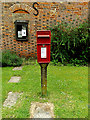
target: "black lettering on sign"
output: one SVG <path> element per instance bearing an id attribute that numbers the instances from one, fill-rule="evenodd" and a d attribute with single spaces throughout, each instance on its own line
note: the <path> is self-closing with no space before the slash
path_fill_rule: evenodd
<path id="1" fill-rule="evenodd" d="M 33 3 L 33 7 L 37 12 L 37 14 L 32 13 L 36 16 L 39 14 L 39 13 L 37 9 L 36 9 L 34 5 L 36 5 L 34 4 L 40 5 L 36 2 Z"/>

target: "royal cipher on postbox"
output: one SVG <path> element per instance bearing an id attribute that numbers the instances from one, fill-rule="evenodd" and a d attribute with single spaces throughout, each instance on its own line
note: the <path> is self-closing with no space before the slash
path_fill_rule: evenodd
<path id="1" fill-rule="evenodd" d="M 38 30 L 37 33 L 37 59 L 38 63 L 49 63 L 50 61 L 50 51 L 51 37 L 51 31 L 49 30 Z"/>

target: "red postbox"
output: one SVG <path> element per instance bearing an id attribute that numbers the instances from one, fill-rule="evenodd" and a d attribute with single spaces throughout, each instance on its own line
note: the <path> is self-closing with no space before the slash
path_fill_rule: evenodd
<path id="1" fill-rule="evenodd" d="M 50 51 L 51 37 L 51 31 L 49 30 L 38 30 L 37 33 L 37 59 L 38 63 L 49 63 L 50 61 Z"/>

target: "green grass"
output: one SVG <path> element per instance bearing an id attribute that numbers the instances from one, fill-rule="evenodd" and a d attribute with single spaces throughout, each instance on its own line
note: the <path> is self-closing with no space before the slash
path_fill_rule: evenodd
<path id="1" fill-rule="evenodd" d="M 21 71 L 12 71 L 13 67 L 3 67 L 2 70 L 2 103 L 6 99 L 9 91 L 23 93 L 14 106 L 10 108 L 3 108 L 2 117 L 5 118 L 11 118 L 9 117 L 18 118 L 29 118 L 30 116 L 30 106 L 32 101 L 43 102 L 50 102 L 54 104 L 54 113 L 56 118 L 84 118 L 88 117 L 88 67 L 83 67 L 63 66 L 55 66 L 49 65 L 47 71 L 47 85 L 48 95 L 45 99 L 41 98 L 41 70 L 39 65 L 25 65 Z M 8 83 L 8 82 L 12 76 L 21 76 L 21 79 L 19 83 Z"/>

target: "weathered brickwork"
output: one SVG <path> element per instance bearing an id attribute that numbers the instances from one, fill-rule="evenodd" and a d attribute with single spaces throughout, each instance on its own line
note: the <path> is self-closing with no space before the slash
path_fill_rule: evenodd
<path id="1" fill-rule="evenodd" d="M 9 49 L 16 52 L 17 54 L 21 56 L 32 57 L 36 57 L 37 53 L 36 33 L 36 30 L 44 30 L 48 28 L 46 27 L 52 27 L 52 26 L 57 24 L 58 22 L 61 23 L 62 21 L 67 23 L 69 26 L 71 23 L 72 27 L 73 25 L 75 26 L 81 23 L 86 20 L 88 20 L 88 2 L 61 2 L 63 3 L 57 2 L 49 2 L 51 3 L 45 2 L 38 2 L 39 5 L 35 5 L 39 12 L 38 16 L 36 16 L 32 13 L 37 13 L 33 7 L 33 2 L 25 2 L 27 3 L 21 2 L 17 3 L 13 2 L 4 2 L 6 3 L 2 3 L 2 49 Z M 29 20 L 28 27 L 28 37 L 29 37 L 28 41 L 17 41 L 15 35 L 15 23 L 14 25 L 15 20 Z M 18 11 L 16 10 L 20 10 L 21 9 L 25 11 Z"/>

